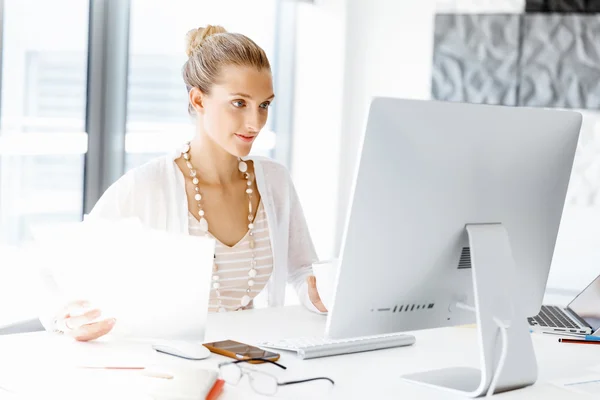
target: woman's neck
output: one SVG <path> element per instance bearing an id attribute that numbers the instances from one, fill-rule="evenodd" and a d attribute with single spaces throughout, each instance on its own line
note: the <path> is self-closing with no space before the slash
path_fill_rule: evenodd
<path id="1" fill-rule="evenodd" d="M 228 186 L 240 179 L 240 173 L 238 169 L 239 159 L 227 152 L 206 135 L 197 135 L 190 143 L 190 150 L 191 162 L 198 174 L 198 178 L 205 184 L 217 186 Z"/>

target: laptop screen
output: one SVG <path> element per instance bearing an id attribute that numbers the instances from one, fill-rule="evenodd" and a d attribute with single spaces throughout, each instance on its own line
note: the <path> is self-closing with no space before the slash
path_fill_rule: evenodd
<path id="1" fill-rule="evenodd" d="M 593 331 L 595 331 L 600 328 L 600 276 L 599 276 L 587 287 L 569 304 L 568 308 L 575 312 L 579 317 L 583 319 L 589 324 Z"/>

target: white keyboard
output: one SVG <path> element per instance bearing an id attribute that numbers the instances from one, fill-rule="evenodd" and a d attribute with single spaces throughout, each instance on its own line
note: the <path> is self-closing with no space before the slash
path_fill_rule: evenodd
<path id="1" fill-rule="evenodd" d="M 271 342 L 262 342 L 257 345 L 273 349 L 296 352 L 299 357 L 303 359 L 307 359 L 360 352 L 412 345 L 415 341 L 415 337 L 411 335 L 401 334 L 391 334 L 387 335 L 370 336 L 347 339 L 328 339 L 321 337 L 303 337 L 287 339 Z"/>

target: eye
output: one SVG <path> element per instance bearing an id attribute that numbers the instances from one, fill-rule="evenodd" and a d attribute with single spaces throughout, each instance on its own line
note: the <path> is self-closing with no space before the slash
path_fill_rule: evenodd
<path id="1" fill-rule="evenodd" d="M 240 108 L 244 106 L 245 106 L 245 102 L 242 100 L 234 100 L 232 103 L 235 107 Z"/>
<path id="2" fill-rule="evenodd" d="M 260 107 L 264 109 L 268 109 L 269 108 L 271 103 L 269 102 L 265 102 L 261 104 Z"/>

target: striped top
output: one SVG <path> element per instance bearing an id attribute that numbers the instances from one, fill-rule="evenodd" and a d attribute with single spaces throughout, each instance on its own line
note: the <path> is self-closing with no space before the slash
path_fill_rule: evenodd
<path id="1" fill-rule="evenodd" d="M 241 298 L 245 295 L 248 288 L 248 273 L 251 268 L 252 252 L 249 243 L 250 237 L 248 231 L 238 243 L 231 247 L 222 243 L 208 232 L 208 236 L 215 239 L 215 257 L 220 285 L 219 289 L 222 303 L 227 311 L 252 308 L 253 302 L 244 308 L 241 307 Z M 261 292 L 270 278 L 273 268 L 273 257 L 266 214 L 261 200 L 255 217 L 253 233 L 255 240 L 255 246 L 254 253 L 258 275 L 253 279 L 255 283 L 249 294 L 252 300 Z M 189 235 L 203 236 L 198 220 L 189 212 Z M 211 288 L 209 304 L 209 312 L 218 312 L 218 304 L 215 289 Z"/>

